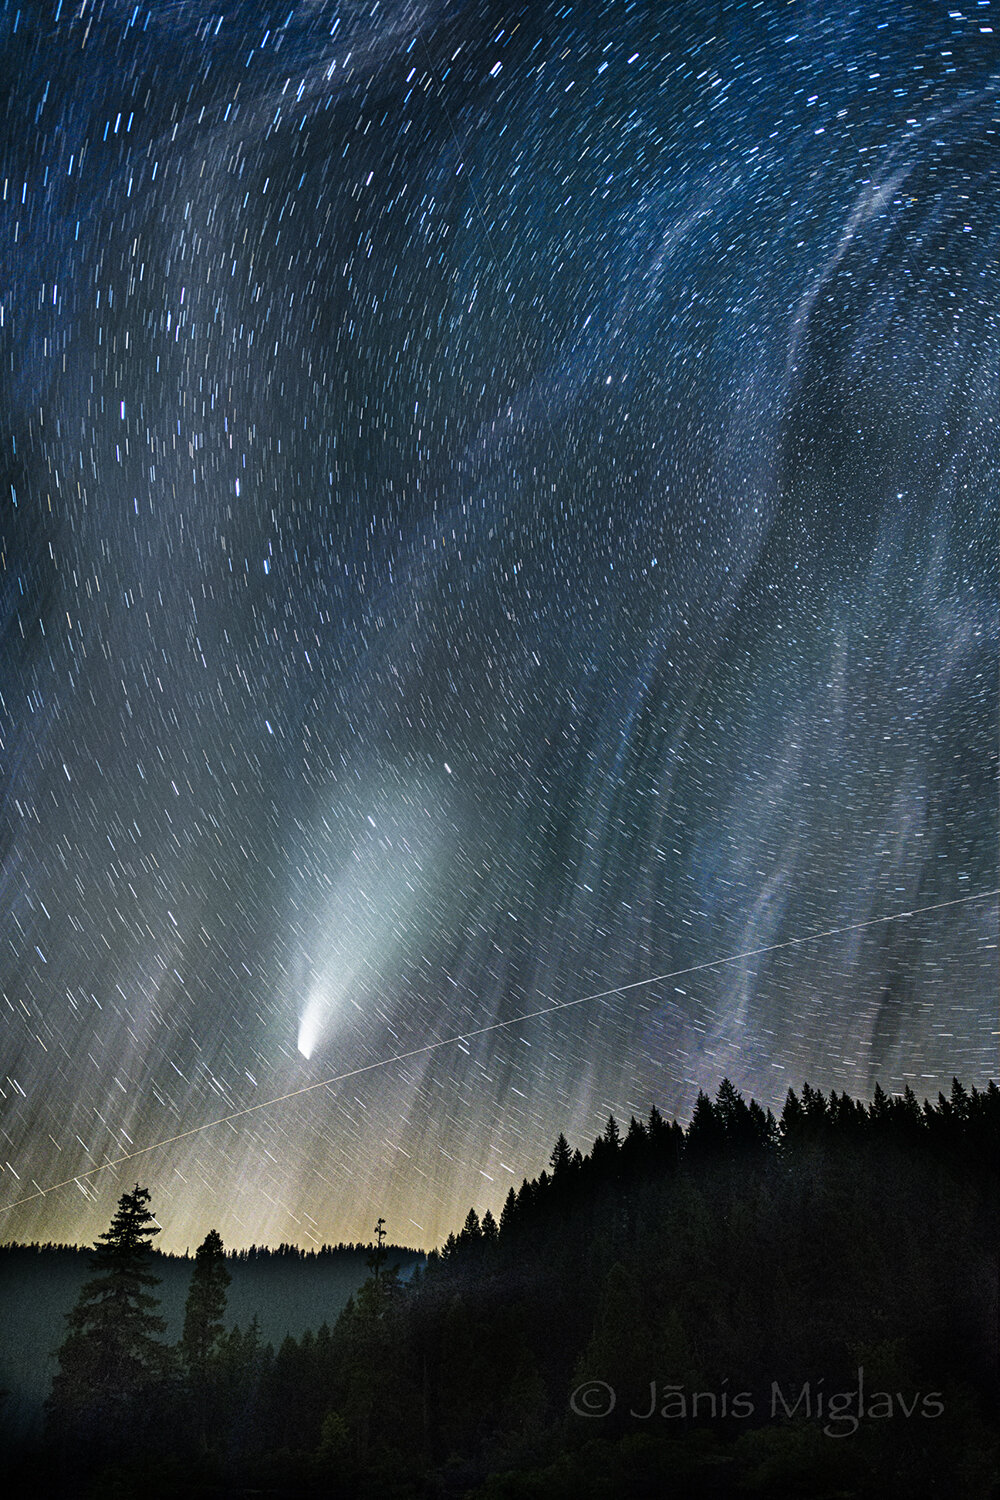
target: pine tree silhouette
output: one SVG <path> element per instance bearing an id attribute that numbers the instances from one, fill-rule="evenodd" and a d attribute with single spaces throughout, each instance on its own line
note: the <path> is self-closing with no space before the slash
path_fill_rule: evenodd
<path id="1" fill-rule="evenodd" d="M 150 1191 L 136 1183 L 133 1191 L 122 1195 L 109 1229 L 100 1235 L 90 1267 L 98 1274 L 82 1287 L 76 1306 L 67 1316 L 69 1332 L 57 1355 L 59 1365 L 45 1410 L 50 1433 L 72 1441 L 112 1446 L 140 1422 L 146 1396 L 165 1372 L 167 1352 L 159 1337 L 167 1325 L 155 1312 L 159 1301 L 151 1292 L 160 1282 L 149 1266 L 150 1243 L 160 1231 L 149 1208 Z"/>
<path id="2" fill-rule="evenodd" d="M 565 1135 L 560 1133 L 549 1158 L 549 1164 L 552 1170 L 553 1179 L 561 1179 L 571 1165 L 571 1152 Z"/>
<path id="3" fill-rule="evenodd" d="M 180 1352 L 188 1372 L 195 1378 L 204 1377 L 210 1360 L 218 1351 L 223 1334 L 227 1292 L 231 1279 L 226 1263 L 222 1240 L 217 1231 L 212 1228 L 197 1250 L 186 1305 Z"/>
<path id="4" fill-rule="evenodd" d="M 481 1233 L 484 1244 L 491 1245 L 497 1241 L 498 1237 L 498 1227 L 495 1219 L 491 1211 L 487 1209 L 483 1217 L 481 1224 Z"/>
<path id="5" fill-rule="evenodd" d="M 222 1381 L 222 1354 L 227 1293 L 231 1280 L 220 1235 L 213 1228 L 198 1248 L 186 1302 L 183 1331 L 179 1349 L 180 1358 L 188 1376 L 190 1393 L 193 1403 L 193 1421 L 201 1451 L 208 1450 L 210 1429 L 216 1417 Z"/>

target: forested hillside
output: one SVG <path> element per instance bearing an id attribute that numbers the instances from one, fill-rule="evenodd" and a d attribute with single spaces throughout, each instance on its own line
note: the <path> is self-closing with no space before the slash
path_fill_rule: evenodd
<path id="1" fill-rule="evenodd" d="M 141 1341 L 154 1327 L 136 1302 L 133 1381 L 127 1389 L 77 1379 L 73 1369 L 102 1369 L 94 1310 L 78 1312 L 76 1366 L 64 1350 L 43 1448 L 31 1457 L 50 1473 L 90 1471 L 94 1495 L 213 1494 L 452 1497 L 632 1500 L 638 1496 L 898 1497 L 996 1494 L 999 1091 L 954 1088 L 934 1105 L 877 1090 L 870 1104 L 809 1088 L 789 1093 L 779 1120 L 726 1082 L 713 1100 L 702 1094 L 686 1130 L 654 1109 L 622 1130 L 613 1118 L 585 1155 L 560 1136 L 544 1171 L 509 1194 L 499 1219 L 470 1210 L 463 1226 L 405 1283 L 378 1227 L 367 1279 L 335 1321 L 274 1346 L 256 1330 L 225 1333 L 222 1261 L 205 1242 L 202 1292 L 191 1283 L 183 1345 Z M 262 1317 L 269 1283 L 278 1295 L 285 1264 L 278 1255 L 261 1264 Z M 142 1220 L 145 1189 L 121 1203 Z"/>
<path id="2" fill-rule="evenodd" d="M 65 1318 L 90 1274 L 90 1250 L 60 1245 L 0 1245 L 0 1390 L 6 1393 L 0 1412 L 0 1431 L 9 1442 L 40 1432 L 43 1404 L 55 1371 L 55 1353 L 65 1336 Z M 326 1319 L 331 1325 L 367 1275 L 365 1246 L 343 1244 L 312 1252 L 285 1245 L 273 1250 L 258 1246 L 226 1257 L 232 1278 L 226 1316 L 226 1328 L 247 1327 L 256 1316 L 263 1340 L 277 1344 L 289 1333 L 297 1337 Z M 160 1254 L 154 1250 L 149 1253 L 170 1341 L 179 1339 L 192 1268 L 191 1257 Z M 421 1253 L 399 1246 L 394 1252 L 406 1275 L 422 1258 Z"/>

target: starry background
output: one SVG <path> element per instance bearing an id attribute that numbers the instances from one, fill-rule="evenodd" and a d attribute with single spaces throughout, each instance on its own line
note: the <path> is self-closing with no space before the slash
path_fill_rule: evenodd
<path id="1" fill-rule="evenodd" d="M 0 588 L 2 1155 L 5 1202 L 263 1099 L 541 1006 L 816 932 L 997 888 L 997 462 L 1000 413 L 1000 18 L 989 4 L 432 3 L 149 4 L 3 0 L 0 331 Z M 380 1212 L 395 1239 L 428 1245 L 542 1166 L 560 1128 L 585 1149 L 609 1113 L 679 1112 L 724 1075 L 771 1105 L 803 1080 L 850 1091 L 984 1082 L 996 1070 L 997 900 L 991 896 L 642 987 L 427 1052 L 196 1135 L 5 1213 L 2 1237 L 88 1239 L 105 1225 L 124 1182 L 149 1181 L 169 1249 L 218 1226 L 228 1243 L 365 1239 Z"/>

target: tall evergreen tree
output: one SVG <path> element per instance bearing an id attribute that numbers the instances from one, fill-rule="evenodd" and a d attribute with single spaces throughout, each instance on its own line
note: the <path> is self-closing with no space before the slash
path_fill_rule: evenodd
<path id="1" fill-rule="evenodd" d="M 166 1349 L 159 1337 L 167 1325 L 155 1311 L 159 1302 L 151 1290 L 160 1283 L 148 1264 L 152 1239 L 161 1232 L 149 1207 L 150 1191 L 136 1183 L 133 1191 L 122 1195 L 109 1229 L 99 1236 L 91 1266 L 96 1275 L 82 1287 L 76 1306 L 67 1316 L 68 1334 L 58 1353 L 58 1368 L 45 1410 L 51 1432 L 67 1439 L 109 1446 L 121 1439 L 148 1407 L 148 1393 L 165 1371 Z"/>
<path id="2" fill-rule="evenodd" d="M 724 1149 L 726 1141 L 725 1122 L 720 1112 L 705 1092 L 700 1089 L 686 1134 L 686 1145 L 691 1158 L 699 1161 L 720 1156 Z"/>
<path id="3" fill-rule="evenodd" d="M 208 1450 L 210 1431 L 217 1421 L 223 1382 L 223 1355 L 224 1321 L 227 1293 L 231 1280 L 220 1235 L 213 1228 L 198 1248 L 186 1302 L 183 1331 L 178 1353 L 188 1375 L 193 1408 L 191 1415 L 201 1451 Z"/>
<path id="4" fill-rule="evenodd" d="M 804 1129 L 804 1111 L 801 1103 L 793 1088 L 788 1088 L 780 1119 L 780 1140 L 785 1145 L 797 1145 L 801 1140 Z"/>
<path id="5" fill-rule="evenodd" d="M 390 1267 L 385 1266 L 389 1252 L 385 1245 L 386 1237 L 385 1220 L 381 1215 L 375 1226 L 375 1239 L 365 1262 L 373 1274 L 361 1289 L 358 1295 L 374 1316 L 381 1316 L 388 1305 L 400 1290 L 399 1272 L 400 1268 L 398 1263 Z"/>
<path id="6" fill-rule="evenodd" d="M 218 1232 L 212 1228 L 197 1250 L 186 1305 L 180 1351 L 186 1368 L 193 1377 L 204 1377 L 212 1357 L 218 1352 L 223 1334 L 227 1292 L 231 1279 L 225 1260 L 223 1243 Z"/>
<path id="7" fill-rule="evenodd" d="M 481 1224 L 481 1230 L 483 1242 L 488 1245 L 494 1244 L 498 1238 L 498 1227 L 495 1219 L 491 1211 L 487 1209 L 483 1217 Z"/>
<path id="8" fill-rule="evenodd" d="M 398 1264 L 386 1269 L 385 1220 L 380 1216 L 375 1227 L 376 1239 L 367 1263 L 373 1274 L 347 1302 L 334 1331 L 337 1365 L 348 1392 L 343 1417 L 353 1438 L 356 1457 L 363 1463 L 388 1416 L 379 1400 L 392 1365 L 394 1337 L 398 1334 L 397 1319 L 400 1287 Z M 450 1234 L 451 1247 L 443 1258 L 446 1263 L 454 1263 L 458 1253 L 458 1240 Z"/>
<path id="9" fill-rule="evenodd" d="M 499 1228 L 501 1236 L 505 1236 L 510 1233 L 517 1216 L 517 1196 L 513 1187 L 510 1186 L 501 1213 Z"/>
<path id="10" fill-rule="evenodd" d="M 384 1217 L 380 1216 L 377 1221 L 375 1228 L 375 1240 L 366 1261 L 369 1268 L 372 1272 L 372 1279 L 376 1289 L 379 1285 L 383 1266 L 388 1254 L 385 1245 L 386 1234 Z"/>
<path id="11" fill-rule="evenodd" d="M 461 1232 L 459 1236 L 460 1243 L 472 1244 L 481 1238 L 481 1226 L 479 1217 L 474 1207 L 470 1207 Z"/>
<path id="12" fill-rule="evenodd" d="M 560 1133 L 551 1153 L 549 1160 L 553 1178 L 560 1181 L 571 1164 L 571 1152 L 564 1133 Z"/>

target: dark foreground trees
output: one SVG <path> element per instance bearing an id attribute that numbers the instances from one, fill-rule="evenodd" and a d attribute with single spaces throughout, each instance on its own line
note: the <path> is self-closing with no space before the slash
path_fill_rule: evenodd
<path id="1" fill-rule="evenodd" d="M 150 1246 L 160 1230 L 149 1208 L 150 1192 L 137 1184 L 131 1192 L 122 1195 L 109 1229 L 100 1235 L 91 1264 L 96 1276 L 83 1286 L 77 1304 L 68 1317 L 68 1336 L 58 1352 L 58 1368 L 46 1410 L 49 1431 L 57 1442 L 110 1445 L 134 1433 L 166 1373 L 166 1350 L 160 1339 L 166 1325 L 156 1312 L 158 1300 L 152 1292 L 159 1282 L 149 1265 Z"/>
<path id="2" fill-rule="evenodd" d="M 877 1090 L 871 1105 L 806 1087 L 788 1096 L 780 1120 L 724 1082 L 714 1100 L 703 1094 L 686 1132 L 652 1111 L 646 1122 L 608 1123 L 586 1156 L 557 1141 L 547 1170 L 508 1196 L 496 1235 L 472 1212 L 373 1326 L 363 1296 L 340 1319 L 324 1352 L 304 1339 L 283 1352 L 287 1383 L 273 1383 L 262 1400 L 259 1431 L 265 1434 L 302 1388 L 312 1392 L 311 1411 L 299 1406 L 267 1460 L 269 1474 L 304 1494 L 477 1496 L 477 1500 L 685 1495 L 907 1500 L 932 1494 L 992 1495 L 996 1486 L 999 1091 L 954 1089 L 932 1106 Z"/>
<path id="3" fill-rule="evenodd" d="M 47 1437 L 53 1452 L 73 1465 L 95 1466 L 147 1451 L 179 1452 L 194 1444 L 204 1452 L 209 1446 L 209 1431 L 232 1418 L 232 1404 L 224 1399 L 240 1382 L 231 1378 L 234 1349 L 240 1373 L 251 1364 L 250 1349 L 237 1331 L 226 1340 L 226 1294 L 230 1282 L 221 1237 L 212 1229 L 196 1252 L 180 1343 L 173 1348 L 164 1342 L 165 1320 L 158 1314 L 157 1278 L 150 1253 L 154 1239 L 161 1231 L 150 1208 L 150 1189 L 139 1185 L 122 1195 L 109 1229 L 99 1236 L 91 1265 L 96 1275 L 84 1285 L 67 1321 L 67 1335 L 57 1354 L 57 1370 L 45 1409 Z"/>
<path id="4" fill-rule="evenodd" d="M 482 1500 L 657 1496 L 880 1500 L 996 1492 L 997 1328 L 1000 1091 L 954 1088 L 934 1105 L 877 1090 L 870 1104 L 804 1086 L 775 1119 L 725 1081 L 714 1100 L 702 1094 L 687 1131 L 654 1111 L 623 1130 L 611 1119 L 586 1155 L 559 1140 L 545 1172 L 509 1194 L 499 1221 L 470 1209 L 462 1228 L 406 1283 L 386 1267 L 381 1221 L 368 1263 L 372 1274 L 335 1323 L 270 1350 L 252 1330 L 218 1337 L 220 1285 L 207 1274 L 222 1246 L 203 1247 L 189 1302 L 191 1328 L 182 1380 L 163 1394 L 160 1415 L 192 1408 L 197 1371 L 208 1369 L 216 1382 L 210 1423 L 175 1425 L 171 1495 L 266 1492 L 289 1497 L 477 1497 Z"/>
<path id="5" fill-rule="evenodd" d="M 194 1381 L 204 1380 L 217 1356 L 225 1330 L 224 1322 L 227 1293 L 232 1279 L 226 1267 L 223 1243 L 220 1234 L 213 1228 L 197 1250 L 186 1305 L 180 1352 L 186 1370 Z"/>
<path id="6" fill-rule="evenodd" d="M 186 1303 L 183 1330 L 178 1352 L 183 1374 L 186 1378 L 190 1432 L 198 1433 L 198 1445 L 202 1452 L 208 1450 L 210 1433 L 222 1416 L 223 1363 L 222 1359 L 227 1293 L 232 1279 L 226 1266 L 223 1242 L 218 1232 L 212 1228 L 197 1250 Z"/>

